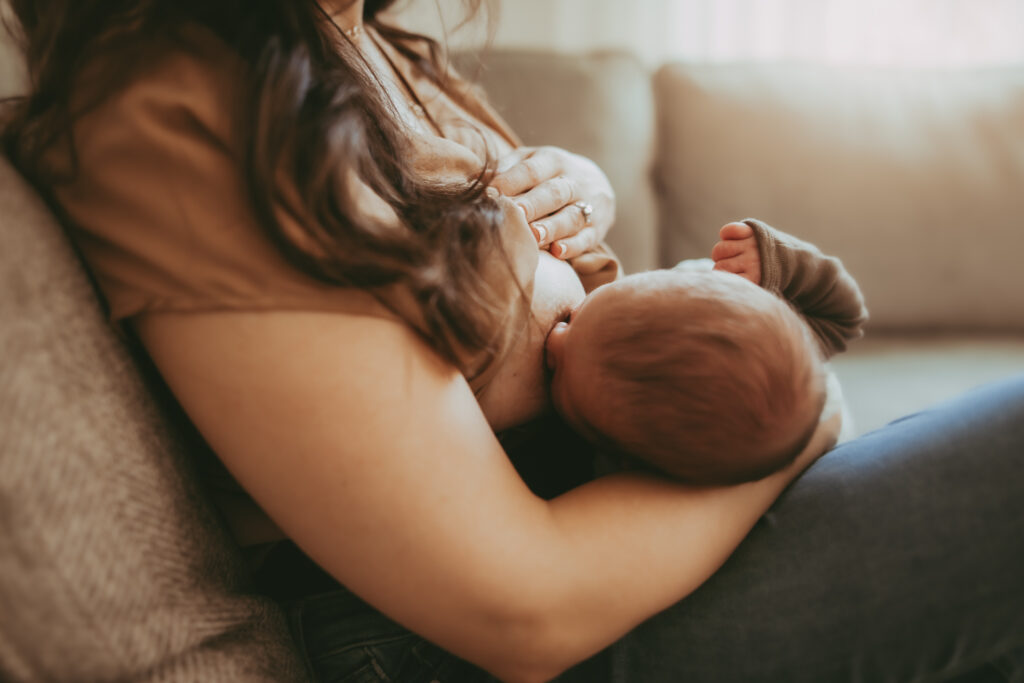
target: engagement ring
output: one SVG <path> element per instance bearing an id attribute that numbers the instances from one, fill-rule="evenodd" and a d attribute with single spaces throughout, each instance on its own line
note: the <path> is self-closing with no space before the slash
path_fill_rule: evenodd
<path id="1" fill-rule="evenodd" d="M 593 213 L 593 208 L 592 204 L 583 201 L 579 201 L 574 204 L 577 208 L 579 208 L 583 216 L 585 224 L 587 225 L 591 224 L 591 217 Z"/>

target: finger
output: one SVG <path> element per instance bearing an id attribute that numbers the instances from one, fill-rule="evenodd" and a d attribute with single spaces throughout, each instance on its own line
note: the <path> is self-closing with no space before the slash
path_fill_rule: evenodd
<path id="1" fill-rule="evenodd" d="M 587 220 L 581 209 L 573 204 L 569 204 L 558 211 L 530 224 L 538 238 L 538 242 L 542 247 L 553 243 L 559 240 L 571 237 L 587 227 Z"/>
<path id="2" fill-rule="evenodd" d="M 739 272 L 733 273 L 730 271 L 724 271 L 729 272 L 734 275 L 740 277 L 749 281 L 756 285 L 759 284 L 754 278 L 754 276 L 748 273 L 744 272 Z"/>
<path id="3" fill-rule="evenodd" d="M 537 151 L 535 148 L 521 147 L 499 159 L 496 170 L 496 177 L 504 173 L 535 153 Z"/>
<path id="4" fill-rule="evenodd" d="M 491 184 L 507 196 L 513 197 L 527 192 L 544 182 L 562 173 L 563 169 L 560 157 L 542 149 L 536 151 L 504 172 L 498 174 Z"/>
<path id="5" fill-rule="evenodd" d="M 725 242 L 734 248 L 739 247 L 738 251 L 732 256 L 722 260 L 731 261 L 730 272 L 736 272 L 742 275 L 757 285 L 761 285 L 761 259 L 756 238 L 752 236 L 742 240 Z"/>
<path id="6" fill-rule="evenodd" d="M 503 215 L 503 231 L 511 229 L 517 232 L 520 230 L 533 232 L 524 217 L 520 208 L 508 198 L 502 196 L 497 199 L 498 204 L 502 211 Z"/>
<path id="7" fill-rule="evenodd" d="M 523 194 L 513 197 L 513 201 L 523 209 L 526 219 L 530 222 L 547 217 L 563 209 L 576 199 L 576 183 L 572 180 L 565 176 L 557 176 L 544 181 Z"/>
<path id="8" fill-rule="evenodd" d="M 594 248 L 598 241 L 597 231 L 591 227 L 587 227 L 570 237 L 562 239 L 552 244 L 549 251 L 557 258 L 562 259 L 569 259 L 574 258 Z"/>
<path id="9" fill-rule="evenodd" d="M 754 236 L 753 229 L 747 224 L 740 222 L 732 222 L 724 226 L 720 229 L 719 236 L 721 240 L 742 240 Z"/>
<path id="10" fill-rule="evenodd" d="M 711 253 L 711 258 L 717 262 L 724 259 L 728 259 L 737 256 L 745 251 L 745 247 L 742 241 L 736 241 L 730 240 L 728 241 L 720 241 L 713 246 Z"/>
<path id="11" fill-rule="evenodd" d="M 727 272 L 735 274 L 749 280 L 755 284 L 759 284 L 760 277 L 759 268 L 756 274 L 749 269 L 749 264 L 742 259 L 735 257 L 716 262 L 713 269 L 715 270 Z"/>
<path id="12" fill-rule="evenodd" d="M 736 258 L 728 258 L 717 261 L 714 265 L 713 269 L 737 274 L 741 272 L 743 268 L 742 264 Z"/>

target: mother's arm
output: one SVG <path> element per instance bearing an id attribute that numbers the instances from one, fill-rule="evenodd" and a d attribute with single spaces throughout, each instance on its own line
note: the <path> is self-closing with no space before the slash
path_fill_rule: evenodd
<path id="1" fill-rule="evenodd" d="M 306 312 L 149 314 L 136 322 L 141 338 L 181 403 L 230 470 L 288 535 L 340 581 L 389 616 L 445 648 L 510 681 L 543 681 L 608 645 L 636 624 L 691 592 L 719 567 L 773 500 L 813 457 L 805 456 L 794 466 L 762 481 L 731 488 L 694 490 L 647 476 L 624 474 L 602 478 L 548 502 L 532 495 L 509 464 L 464 379 L 401 324 L 386 319 Z M 811 447 L 823 451 L 829 435 L 821 432 Z"/>

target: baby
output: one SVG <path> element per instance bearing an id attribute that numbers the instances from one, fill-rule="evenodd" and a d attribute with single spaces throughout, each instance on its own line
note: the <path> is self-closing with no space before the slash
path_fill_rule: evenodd
<path id="1" fill-rule="evenodd" d="M 552 370 L 551 393 L 555 408 L 575 430 L 601 447 L 639 459 L 681 480 L 703 484 L 731 484 L 759 479 L 786 466 L 803 450 L 814 432 L 826 400 L 824 359 L 845 348 L 846 341 L 860 336 L 867 314 L 859 288 L 837 259 L 824 256 L 817 248 L 754 220 L 725 225 L 712 252 L 713 268 L 687 261 L 673 269 L 639 273 L 597 288 L 550 331 L 546 343 L 547 365 Z"/>

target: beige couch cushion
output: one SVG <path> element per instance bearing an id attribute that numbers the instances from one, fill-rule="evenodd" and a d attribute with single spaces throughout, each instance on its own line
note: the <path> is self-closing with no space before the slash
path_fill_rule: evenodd
<path id="1" fill-rule="evenodd" d="M 656 204 L 650 183 L 654 144 L 654 113 L 649 71 L 633 56 L 614 52 L 577 55 L 508 50 L 485 51 L 479 61 L 475 55 L 464 56 L 456 63 L 462 73 L 482 86 L 492 102 L 528 145 L 555 145 L 591 158 L 605 171 L 617 195 L 617 223 L 607 238 L 628 272 L 656 267 L 657 261 Z"/>
<path id="2" fill-rule="evenodd" d="M 0 446 L 0 679 L 7 681 L 290 681 L 304 678 L 277 606 L 260 597 L 244 594 L 247 579 L 238 551 L 197 483 L 194 456 L 204 448 L 176 411 L 154 379 L 144 382 L 138 365 L 104 319 L 83 270 L 53 218 L 7 163 L 0 157 Z"/>
<path id="3" fill-rule="evenodd" d="M 17 95 L 24 92 L 26 79 L 23 59 L 12 36 L 0 24 L 0 98 Z M 7 4 L 5 0 L 0 0 L 0 20 L 4 17 Z"/>
<path id="4" fill-rule="evenodd" d="M 706 254 L 723 222 L 754 215 L 839 255 L 865 291 L 874 329 L 1024 329 L 1024 130 L 1024 68 L 949 71 L 911 70 L 865 70 L 802 66 L 701 66 L 674 64 L 662 68 L 655 77 L 660 139 L 656 182 L 661 188 L 664 263 Z"/>

